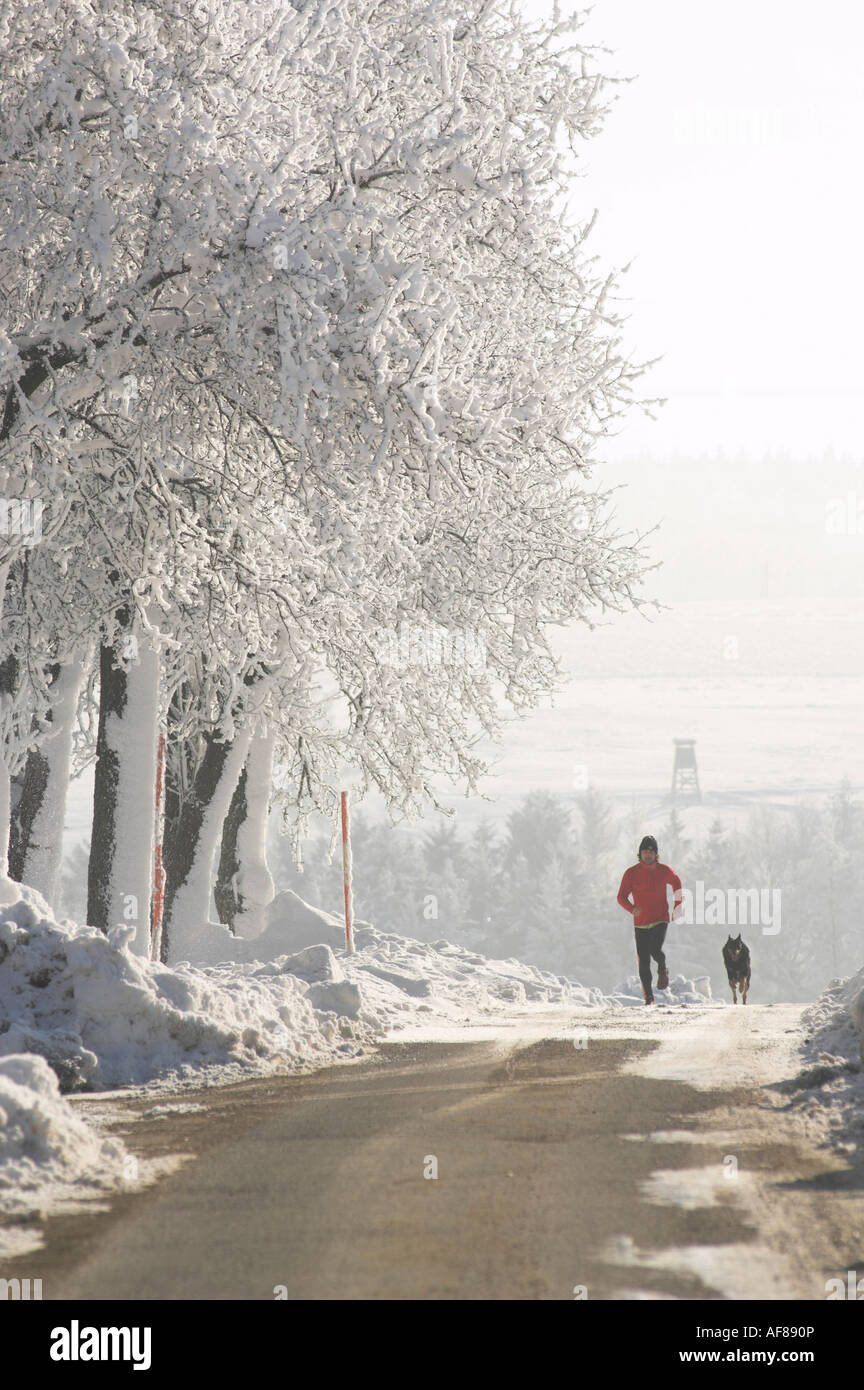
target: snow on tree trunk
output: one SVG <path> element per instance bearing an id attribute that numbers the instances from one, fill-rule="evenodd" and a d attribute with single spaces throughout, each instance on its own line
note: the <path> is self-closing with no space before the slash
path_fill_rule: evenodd
<path id="1" fill-rule="evenodd" d="M 34 888 L 55 908 L 59 883 L 64 818 L 69 781 L 73 729 L 78 697 L 84 674 L 83 663 L 76 661 L 57 668 L 52 685 L 51 733 L 39 747 L 30 751 L 21 779 L 21 796 L 15 808 L 9 854 L 10 872 L 13 878 Z"/>
<path id="2" fill-rule="evenodd" d="M 10 777 L 3 749 L 3 742 L 6 708 L 11 702 L 17 667 L 15 657 L 9 654 L 0 664 L 0 904 L 17 901 L 18 890 L 8 874 L 8 854 L 11 812 Z M 0 568 L 0 622 L 2 622 L 9 565 L 5 562 Z"/>
<path id="3" fill-rule="evenodd" d="M 8 851 L 10 816 L 10 781 L 5 759 L 0 751 L 0 905 L 16 901 L 18 897 L 18 890 L 8 874 Z"/>
<path id="4" fill-rule="evenodd" d="M 274 740 L 273 736 L 258 735 L 252 740 L 248 756 L 233 796 L 223 829 L 219 871 L 214 890 L 214 898 L 220 920 L 238 935 L 248 938 L 257 936 L 264 930 L 266 910 L 274 897 L 274 883 L 267 864 L 266 845 Z"/>
<path id="5" fill-rule="evenodd" d="M 165 857 L 167 877 L 162 958 L 174 962 L 185 959 L 194 961 L 198 942 L 206 935 L 216 858 L 223 826 L 250 747 L 251 728 L 238 729 L 233 740 L 220 742 L 209 736 L 205 755 L 196 777 L 193 794 L 185 802 Z"/>
<path id="6" fill-rule="evenodd" d="M 150 900 L 153 870 L 153 808 L 159 699 L 159 662 L 155 650 L 143 640 L 128 634 L 112 646 L 103 646 L 100 655 L 100 705 L 88 893 L 88 921 L 104 931 L 125 921 L 137 927 L 130 948 L 141 955 L 150 955 Z M 128 669 L 116 661 L 119 654 L 122 661 L 132 659 Z"/>

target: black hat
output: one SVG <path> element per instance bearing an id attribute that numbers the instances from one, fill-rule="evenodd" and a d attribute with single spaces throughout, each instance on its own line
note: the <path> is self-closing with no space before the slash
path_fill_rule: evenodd
<path id="1" fill-rule="evenodd" d="M 652 836 L 645 835 L 642 840 L 639 847 L 639 854 L 641 858 L 641 852 L 645 849 L 652 849 L 656 854 L 659 853 L 656 839 Z"/>

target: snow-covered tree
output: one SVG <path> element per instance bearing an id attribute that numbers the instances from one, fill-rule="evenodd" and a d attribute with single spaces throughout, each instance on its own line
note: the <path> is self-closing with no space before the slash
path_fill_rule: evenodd
<path id="1" fill-rule="evenodd" d="M 349 764 L 398 811 L 411 813 L 432 797 L 431 776 L 444 771 L 472 791 L 481 770 L 475 736 L 498 730 L 500 698 L 529 709 L 557 678 L 546 627 L 631 604 L 645 563 L 638 545 L 611 534 L 590 476 L 604 438 L 629 405 L 638 370 L 623 353 L 612 277 L 598 270 L 585 245 L 592 218 L 567 222 L 562 211 L 581 142 L 601 129 L 606 85 L 572 23 L 527 21 L 518 5 L 487 0 L 278 0 L 115 3 L 75 0 L 22 8 L 2 0 L 0 94 L 0 439 L 10 494 L 44 503 L 47 549 L 66 576 L 55 597 L 82 592 L 87 635 L 99 640 L 100 715 L 89 916 L 108 927 L 124 897 L 147 892 L 151 846 L 139 823 L 152 778 L 157 719 L 168 719 L 173 858 L 168 856 L 168 929 L 187 950 L 206 915 L 220 847 L 241 917 L 251 896 L 221 834 L 254 739 L 271 740 L 282 792 L 301 807 L 333 811 L 339 769 Z M 10 771 L 47 737 L 48 719 L 7 719 L 5 748 Z M 255 788 L 256 831 L 236 803 L 231 833 L 244 856 L 260 857 L 263 788 Z M 76 660 L 53 613 L 41 638 L 40 670 Z M 22 626 L 2 677 L 7 713 L 22 702 Z M 6 555 L 12 598 L 22 599 L 19 551 Z M 140 903 L 138 949 L 146 948 L 148 912 Z M 322 675 L 336 696 L 329 706 L 314 693 Z"/>

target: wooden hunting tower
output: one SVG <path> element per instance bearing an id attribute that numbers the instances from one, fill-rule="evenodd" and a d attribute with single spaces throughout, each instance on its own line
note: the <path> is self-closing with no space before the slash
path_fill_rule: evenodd
<path id="1" fill-rule="evenodd" d="M 695 739 L 673 739 L 675 747 L 672 786 L 672 799 L 676 798 L 701 802 L 701 797 L 695 753 Z"/>

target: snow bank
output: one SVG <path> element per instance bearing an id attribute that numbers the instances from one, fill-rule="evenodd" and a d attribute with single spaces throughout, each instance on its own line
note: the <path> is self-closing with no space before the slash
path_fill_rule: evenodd
<path id="1" fill-rule="evenodd" d="M 405 1025 L 420 1011 L 444 1020 L 508 1011 L 532 1003 L 604 1006 L 604 995 L 514 960 L 492 961 L 444 940 L 430 944 L 380 932 L 367 923 L 357 924 L 355 955 L 346 953 L 339 920 L 306 904 L 293 893 L 280 893 L 271 906 L 263 934 L 249 942 L 209 923 L 211 948 L 222 938 L 222 960 L 205 966 L 183 963 L 169 968 L 130 951 L 132 928 L 120 926 L 107 936 L 91 927 L 56 921 L 40 894 L 23 886 L 17 900 L 0 908 L 0 1056 L 18 1053 L 41 1054 L 55 1071 L 63 1091 L 90 1091 L 138 1083 L 159 1089 L 235 1079 L 240 1075 L 277 1069 L 306 1070 L 360 1054 L 374 1039 Z"/>
<path id="2" fill-rule="evenodd" d="M 533 1004 L 565 1004 L 601 1008 L 607 1001 L 599 989 L 587 988 L 514 959 L 492 960 L 442 938 L 430 944 L 382 932 L 367 924 L 358 924 L 355 934 L 356 956 L 346 956 L 340 961 L 348 979 L 358 983 L 365 998 L 390 1022 L 391 1028 L 400 1024 L 398 1012 L 411 1017 L 400 1020 L 407 1026 L 417 1013 L 432 1014 L 443 1019 L 489 1016 Z"/>
<path id="3" fill-rule="evenodd" d="M 317 1009 L 331 1010 L 343 1017 L 375 1016 L 386 1031 L 400 1025 L 404 1011 L 433 1012 L 443 1018 L 464 1017 L 467 1011 L 485 1014 L 534 1002 L 553 1003 L 566 1002 L 596 1008 L 608 1002 L 600 990 L 587 988 L 516 960 L 493 960 L 443 939 L 430 943 L 379 931 L 366 921 L 357 921 L 354 934 L 355 954 L 346 953 L 343 921 L 335 916 L 309 905 L 291 891 L 280 892 L 267 909 L 264 932 L 250 940 L 235 937 L 221 924 L 206 923 L 197 934 L 196 962 L 199 950 L 208 963 L 232 964 L 280 962 L 280 968 L 308 982 L 307 997 Z M 319 964 L 309 972 L 313 960 Z"/>
<path id="4" fill-rule="evenodd" d="M 68 1102 L 61 1097 L 56 1074 L 42 1057 L 34 1055 L 12 1055 L 0 1059 L 0 1213 L 3 1217 L 29 1215 L 43 1207 L 48 1191 L 54 1204 L 58 1198 L 89 1196 L 116 1188 L 124 1182 L 127 1152 L 121 1141 L 100 1134 L 76 1116 Z M 0 1228 L 0 1252 L 3 1232 Z"/>
<path id="5" fill-rule="evenodd" d="M 801 1071 L 785 1087 L 793 1096 L 792 1102 L 811 1137 L 816 1141 L 850 1155 L 864 1148 L 864 971 L 864 967 L 854 977 L 833 981 L 816 1002 L 802 1012 L 801 1021 L 804 1032 L 800 1047 Z"/>
<path id="6" fill-rule="evenodd" d="M 655 1003 L 662 1005 L 698 1005 L 705 1006 L 706 1002 L 719 1003 L 713 1000 L 709 976 L 701 976 L 689 981 L 681 974 L 670 977 L 670 985 L 664 991 L 654 987 Z M 641 983 L 637 975 L 632 975 L 606 999 L 610 1006 L 645 1008 Z"/>
<path id="7" fill-rule="evenodd" d="M 234 935 L 221 923 L 205 922 L 193 933 L 185 932 L 180 939 L 195 943 L 192 952 L 196 966 L 216 964 L 228 961 L 266 961 L 324 942 L 336 951 L 345 947 L 344 925 L 331 914 L 310 906 L 290 890 L 278 894 L 264 911 L 265 929 L 250 939 Z"/>
<path id="8" fill-rule="evenodd" d="M 94 928 L 55 920 L 45 902 L 35 891 L 23 886 L 17 901 L 0 907 L 0 1056 L 23 1052 L 41 1054 L 56 1072 L 63 1090 L 94 1090 L 169 1078 L 175 1084 L 190 1080 L 223 1079 L 287 1064 L 293 1069 L 310 1068 L 358 1051 L 380 1028 L 380 1020 L 356 1010 L 353 1019 L 321 1014 L 307 996 L 309 983 L 287 963 L 236 963 L 202 969 L 186 965 L 170 968 L 130 953 L 130 929 L 122 926 L 107 936 Z"/>

